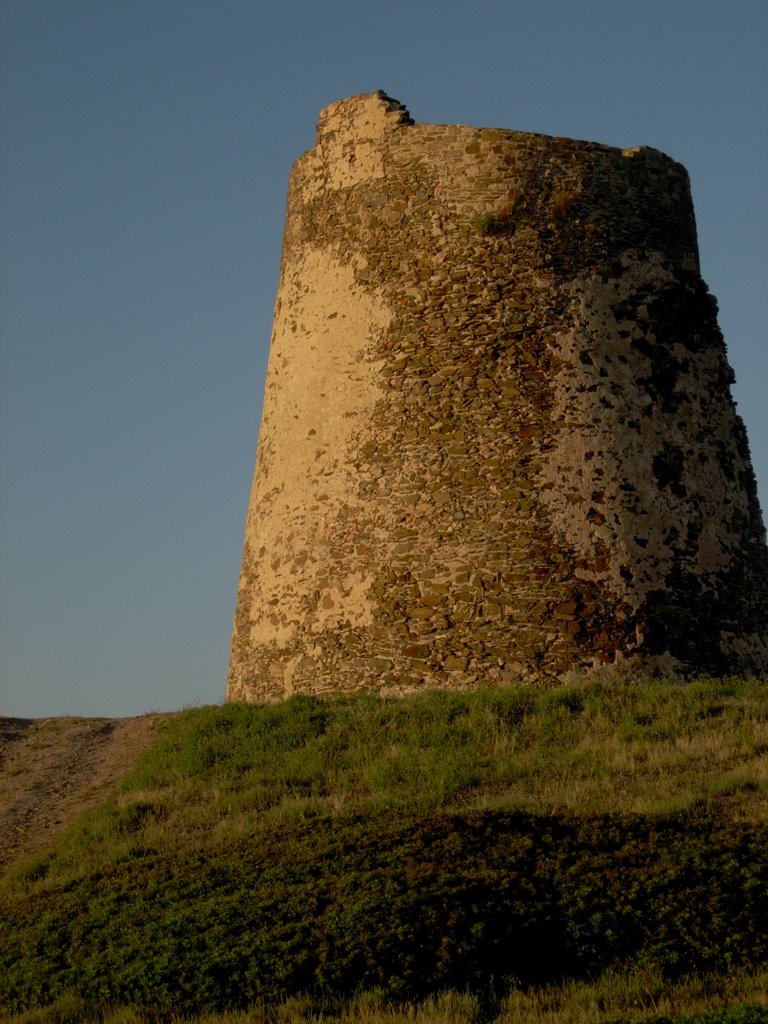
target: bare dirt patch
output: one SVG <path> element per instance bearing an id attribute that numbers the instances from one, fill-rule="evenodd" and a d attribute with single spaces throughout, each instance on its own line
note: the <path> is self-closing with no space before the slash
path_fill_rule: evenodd
<path id="1" fill-rule="evenodd" d="M 104 800 L 133 766 L 151 740 L 155 727 L 165 715 L 150 714 L 133 718 L 85 718 L 67 717 L 38 719 L 0 718 L 0 870 L 4 870 L 14 861 L 44 849 L 83 812 L 94 807 Z"/>

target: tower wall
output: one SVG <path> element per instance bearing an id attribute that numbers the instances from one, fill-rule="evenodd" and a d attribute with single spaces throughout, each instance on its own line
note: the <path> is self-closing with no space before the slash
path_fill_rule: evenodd
<path id="1" fill-rule="evenodd" d="M 582 670 L 768 672 L 768 559 L 745 433 L 730 396 L 732 377 L 716 318 L 716 303 L 699 276 L 696 232 L 685 168 L 651 148 L 626 149 L 512 131 L 413 123 L 404 107 L 380 92 L 334 103 L 320 114 L 316 144 L 292 169 L 259 446 L 248 515 L 232 647 L 228 700 L 275 700 L 295 692 L 326 693 L 375 688 L 392 692 L 557 678 Z"/>

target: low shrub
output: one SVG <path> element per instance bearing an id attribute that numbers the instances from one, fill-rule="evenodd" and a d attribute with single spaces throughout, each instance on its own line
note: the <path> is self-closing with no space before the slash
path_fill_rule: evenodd
<path id="1" fill-rule="evenodd" d="M 160 856 L 150 853 L 61 886 L 4 898 L 0 907 L 6 926 L 0 949 L 0 974 L 5 1004 L 15 1009 L 50 1002 L 69 990 L 84 998 L 194 1011 L 243 1006 L 258 999 L 277 1000 L 302 992 L 349 996 L 362 988 L 378 988 L 393 1000 L 423 998 L 448 988 L 478 992 L 502 991 L 514 980 L 524 985 L 552 983 L 565 976 L 584 977 L 626 964 L 651 965 L 672 979 L 695 970 L 728 972 L 768 962 L 768 828 L 727 826 L 686 816 L 657 820 L 607 816 L 589 819 L 488 812 L 463 815 L 402 816 L 395 814 L 319 819 L 271 829 L 235 844 Z"/>

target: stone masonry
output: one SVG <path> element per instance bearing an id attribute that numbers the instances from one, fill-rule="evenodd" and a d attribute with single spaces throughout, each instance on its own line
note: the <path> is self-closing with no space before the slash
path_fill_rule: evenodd
<path id="1" fill-rule="evenodd" d="M 423 687 L 464 688 L 525 679 L 542 683 L 593 670 L 626 674 L 768 673 L 768 554 L 744 428 L 729 393 L 733 377 L 716 317 L 718 307 L 699 275 L 697 238 L 686 169 L 652 148 L 627 149 L 505 130 L 414 123 L 403 106 L 379 91 L 332 104 L 320 114 L 316 145 L 293 165 L 257 461 L 247 522 L 231 657 L 228 700 L 271 701 L 296 693 L 407 692 Z"/>

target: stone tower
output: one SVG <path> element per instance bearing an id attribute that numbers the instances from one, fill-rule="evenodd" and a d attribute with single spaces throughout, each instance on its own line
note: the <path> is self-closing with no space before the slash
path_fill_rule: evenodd
<path id="1" fill-rule="evenodd" d="M 296 692 L 320 694 L 374 688 L 390 692 L 566 678 L 574 671 L 757 673 L 768 672 L 768 556 L 745 433 L 730 395 L 732 374 L 716 319 L 717 305 L 700 278 L 695 225 L 686 170 L 655 149 L 625 149 L 513 131 L 413 123 L 404 107 L 379 91 L 332 104 L 320 114 L 316 145 L 293 165 L 257 461 L 247 522 L 231 657 L 228 700 L 277 700 Z"/>

